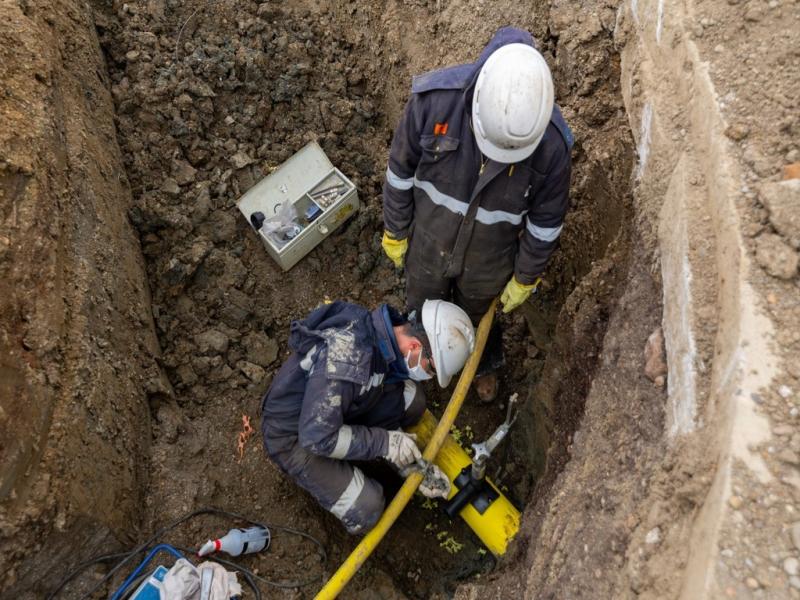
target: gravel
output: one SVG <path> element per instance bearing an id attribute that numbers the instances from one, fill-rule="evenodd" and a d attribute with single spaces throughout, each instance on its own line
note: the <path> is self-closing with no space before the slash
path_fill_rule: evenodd
<path id="1" fill-rule="evenodd" d="M 783 562 L 783 568 L 786 573 L 791 576 L 796 576 L 800 570 L 800 561 L 793 557 L 788 557 Z"/>

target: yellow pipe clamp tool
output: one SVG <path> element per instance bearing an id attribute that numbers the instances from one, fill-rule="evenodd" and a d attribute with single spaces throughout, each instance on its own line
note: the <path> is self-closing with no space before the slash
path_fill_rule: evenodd
<path id="1" fill-rule="evenodd" d="M 481 513 L 472 503 L 467 503 L 459 514 L 488 549 L 496 556 L 504 555 L 509 543 L 518 532 L 520 521 L 520 513 L 502 493 L 486 477 L 485 482 L 497 495 Z M 434 462 L 446 475 L 452 484 L 464 470 L 471 468 L 472 460 L 452 436 L 447 436 Z M 417 434 L 417 442 L 423 445 L 428 443 L 437 424 L 435 417 L 427 410 L 420 422 L 408 431 Z M 459 490 L 454 483 L 447 500 L 451 500 Z"/>

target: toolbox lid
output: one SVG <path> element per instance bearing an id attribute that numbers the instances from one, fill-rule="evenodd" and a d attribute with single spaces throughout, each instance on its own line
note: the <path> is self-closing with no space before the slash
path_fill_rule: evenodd
<path id="1" fill-rule="evenodd" d="M 334 167 L 316 141 L 311 141 L 269 175 L 261 180 L 243 195 L 236 205 L 249 222 L 251 213 L 260 211 L 268 218 L 275 214 L 284 201 L 293 202 L 309 191 L 333 171 Z"/>

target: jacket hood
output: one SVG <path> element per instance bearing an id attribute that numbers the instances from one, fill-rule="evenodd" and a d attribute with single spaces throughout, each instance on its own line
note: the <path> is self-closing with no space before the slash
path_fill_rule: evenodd
<path id="1" fill-rule="evenodd" d="M 326 374 L 327 378 L 345 380 L 364 385 L 369 379 L 373 364 L 373 356 L 381 358 L 387 364 L 397 359 L 391 327 L 404 322 L 403 315 L 386 304 L 371 312 L 361 306 L 339 301 L 318 307 L 302 320 L 293 321 L 290 326 L 289 347 L 299 354 L 306 354 L 315 346 L 321 343 L 327 347 Z"/>
<path id="2" fill-rule="evenodd" d="M 329 337 L 323 332 L 330 329 L 353 329 L 353 322 L 363 322 L 370 312 L 360 306 L 340 301 L 336 301 L 329 304 L 325 304 L 312 311 L 305 319 L 293 321 L 290 326 L 289 347 L 299 353 L 304 353 L 321 340 L 325 341 Z M 357 341 L 365 341 L 370 333 L 365 326 L 355 327 Z"/>
<path id="3" fill-rule="evenodd" d="M 503 46 L 514 43 L 521 43 L 536 48 L 536 44 L 534 38 L 529 32 L 509 26 L 506 26 L 499 29 L 482 51 L 478 59 L 474 64 L 476 71 L 480 69 L 492 53 Z"/>
<path id="4" fill-rule="evenodd" d="M 465 99 L 467 111 L 471 113 L 472 108 L 471 103 L 475 83 L 482 67 L 491 55 L 498 49 L 506 45 L 516 43 L 521 43 L 536 48 L 535 40 L 529 32 L 508 26 L 499 29 L 482 51 L 477 61 L 472 64 L 473 71 L 465 90 Z"/>

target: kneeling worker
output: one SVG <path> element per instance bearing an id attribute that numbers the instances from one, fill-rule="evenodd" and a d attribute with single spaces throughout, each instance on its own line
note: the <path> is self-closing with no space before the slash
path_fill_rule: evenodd
<path id="1" fill-rule="evenodd" d="M 418 422 L 425 410 L 425 396 L 420 382 L 436 376 L 440 387 L 447 387 L 452 376 L 462 369 L 474 345 L 474 330 L 468 315 L 456 305 L 440 300 L 425 301 L 419 322 L 413 314 L 409 320 L 387 304 L 372 311 L 342 301 L 318 307 L 303 320 L 291 323 L 289 344 L 293 352 L 276 376 L 262 403 L 262 430 L 266 452 L 272 460 L 325 508 L 341 520 L 350 533 L 366 531 L 376 523 L 383 511 L 385 502 L 382 486 L 349 461 L 387 460 L 403 474 L 422 458 L 413 436 L 401 430 Z M 432 464 L 420 489 L 426 496 L 448 496 L 449 480 Z"/>

